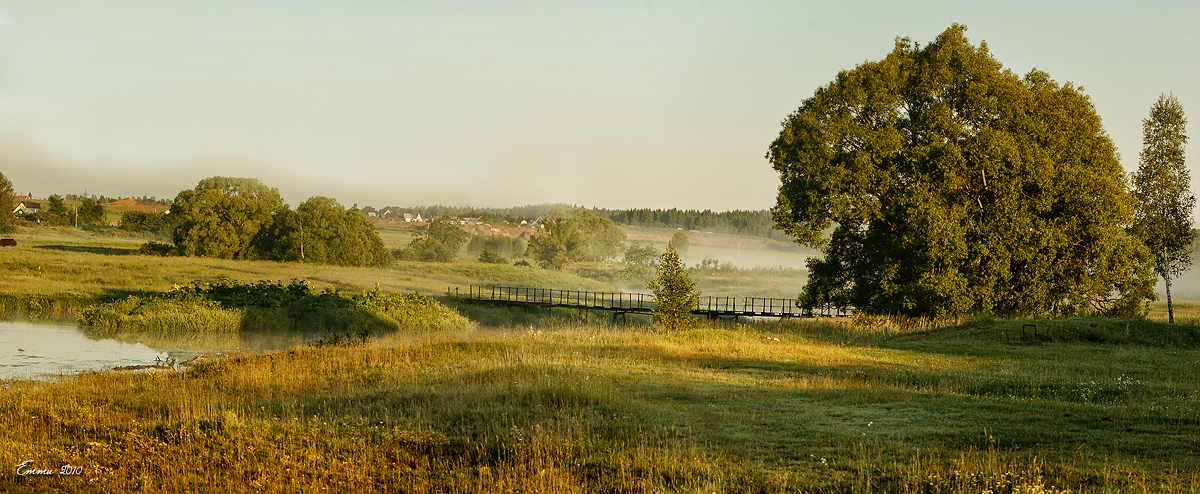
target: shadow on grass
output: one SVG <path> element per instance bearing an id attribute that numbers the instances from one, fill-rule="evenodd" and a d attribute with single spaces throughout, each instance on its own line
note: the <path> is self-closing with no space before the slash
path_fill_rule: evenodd
<path id="1" fill-rule="evenodd" d="M 37 245 L 32 247 L 38 249 L 63 251 L 115 256 L 133 255 L 138 252 L 138 247 L 113 247 L 86 245 L 52 244 L 48 245 Z"/>
<path id="2" fill-rule="evenodd" d="M 660 348 L 624 348 L 630 356 L 666 365 L 650 365 L 650 371 L 529 361 L 514 358 L 499 367 L 483 370 L 458 364 L 430 378 L 391 381 L 380 368 L 363 365 L 353 371 L 362 373 L 336 397 L 319 393 L 286 401 L 273 397 L 249 402 L 249 408 L 262 407 L 278 415 L 294 414 L 303 417 L 356 417 L 363 423 L 413 426 L 405 417 L 422 417 L 420 425 L 452 443 L 490 443 L 484 450 L 438 452 L 472 464 L 495 465 L 496 457 L 491 448 L 520 443 L 528 431 L 586 431 L 577 453 L 590 457 L 589 448 L 603 449 L 648 437 L 671 437 L 721 457 L 730 457 L 751 463 L 765 459 L 786 464 L 809 461 L 809 453 L 825 456 L 845 455 L 855 442 L 904 443 L 904 448 L 882 448 L 881 464 L 911 461 L 914 448 L 953 457 L 956 451 L 985 451 L 991 445 L 1018 455 L 1028 451 L 1044 458 L 1069 457 L 1076 448 L 1163 463 L 1186 469 L 1198 467 L 1192 439 L 1200 428 L 1194 419 L 1131 410 L 1126 401 L 1154 396 L 1126 396 L 1110 406 L 1051 397 L 1033 402 L 1027 397 L 1004 395 L 1012 390 L 978 390 L 990 396 L 981 397 L 938 382 L 964 378 L 945 371 L 875 365 L 831 366 L 783 365 L 761 359 L 701 358 L 671 353 Z M 491 342 L 438 343 L 419 350 L 422 356 L 453 354 L 456 361 L 489 360 L 518 351 L 512 344 Z M 825 386 L 800 388 L 696 376 L 715 368 L 757 379 L 770 375 L 842 376 Z M 1023 391 L 1045 392 L 1034 383 Z M 1061 389 L 1067 395 L 1078 390 Z"/>
<path id="3" fill-rule="evenodd" d="M 1200 326 L 1184 324 L 1171 324 L 1143 319 L 1115 319 L 1092 317 L 1078 317 L 1046 320 L 1001 320 L 969 321 L 957 326 L 949 326 L 897 335 L 886 340 L 882 346 L 896 348 L 920 348 L 924 351 L 939 351 L 944 349 L 945 353 L 961 354 L 963 349 L 991 350 L 1014 346 L 1037 346 L 1049 343 L 1106 346 L 1133 346 L 1172 349 L 1193 349 L 1200 346 Z"/>
<path id="4" fill-rule="evenodd" d="M 163 292 L 153 290 L 143 289 L 104 288 L 96 298 L 96 302 L 110 302 L 123 299 L 132 296 L 148 298 L 159 294 Z"/>

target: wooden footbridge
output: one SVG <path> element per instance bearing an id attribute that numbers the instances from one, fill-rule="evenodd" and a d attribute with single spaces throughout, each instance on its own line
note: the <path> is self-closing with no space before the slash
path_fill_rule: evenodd
<path id="1" fill-rule="evenodd" d="M 470 302 L 498 305 L 607 311 L 612 312 L 614 319 L 629 313 L 651 314 L 656 306 L 653 294 L 567 290 L 504 286 L 487 286 L 469 285 L 465 293 L 456 288 L 447 288 L 447 296 Z M 802 317 L 837 317 L 854 315 L 853 310 L 826 307 L 818 311 L 806 310 L 797 305 L 794 299 L 747 297 L 709 297 L 701 298 L 691 314 L 705 316 L 711 320 L 722 318 L 757 317 L 797 318 Z"/>

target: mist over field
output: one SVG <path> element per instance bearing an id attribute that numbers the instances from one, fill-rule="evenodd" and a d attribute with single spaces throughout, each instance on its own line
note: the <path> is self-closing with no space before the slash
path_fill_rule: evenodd
<path id="1" fill-rule="evenodd" d="M 1193 268 L 1187 271 L 1178 279 L 1172 280 L 1171 293 L 1173 300 L 1200 300 L 1200 268 L 1193 266 Z M 1160 300 L 1165 302 L 1165 285 L 1160 276 L 1155 288 Z"/>

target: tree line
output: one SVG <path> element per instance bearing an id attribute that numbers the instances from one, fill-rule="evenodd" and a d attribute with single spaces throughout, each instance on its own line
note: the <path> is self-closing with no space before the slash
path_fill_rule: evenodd
<path id="1" fill-rule="evenodd" d="M 770 210 L 738 210 L 719 212 L 708 210 L 652 209 L 625 209 L 585 208 L 573 205 L 547 203 L 508 208 L 484 208 L 445 206 L 441 205 L 405 207 L 389 206 L 378 210 L 395 210 L 422 214 L 425 219 L 446 216 L 465 218 L 480 218 L 493 221 L 498 220 L 512 224 L 519 224 L 522 220 L 531 221 L 556 217 L 578 210 L 590 210 L 594 216 L 611 220 L 615 223 L 640 227 L 663 228 L 676 228 L 753 236 L 789 241 L 794 239 L 775 228 Z"/>
<path id="2" fill-rule="evenodd" d="M 19 221 L 35 224 L 54 226 L 106 224 L 103 197 L 67 195 L 52 194 L 44 201 L 40 201 L 41 207 L 38 211 L 17 216 L 10 214 L 16 207 L 17 202 L 10 182 L 0 173 L 0 189 L 7 189 L 0 192 L 0 206 L 5 211 L 4 219 L 0 221 L 0 227 L 9 230 Z M 80 204 L 73 206 L 67 205 L 68 200 L 75 201 Z"/>
<path id="3" fill-rule="evenodd" d="M 352 266 L 384 266 L 390 264 L 392 257 L 373 227 L 356 208 L 346 208 L 330 197 L 313 196 L 293 209 L 284 203 L 277 189 L 269 187 L 252 178 L 211 177 L 200 181 L 196 188 L 179 192 L 167 213 L 131 211 L 122 214 L 121 228 L 131 231 L 161 233 L 170 232 L 171 245 L 152 242 L 143 249 L 147 253 L 230 259 L 287 261 Z"/>
<path id="4" fill-rule="evenodd" d="M 775 229 L 772 214 L 766 210 L 751 211 L 739 210 L 716 212 L 709 210 L 681 210 L 673 209 L 639 209 L 619 210 L 595 209 L 596 214 L 610 219 L 617 223 L 641 227 L 680 228 L 688 230 L 711 231 L 721 233 L 747 235 L 789 241 L 794 239 Z"/>
<path id="5" fill-rule="evenodd" d="M 449 262 L 454 260 L 460 248 L 466 243 L 468 252 L 478 253 L 482 262 L 496 263 L 507 262 L 506 256 L 527 257 L 545 268 L 562 269 L 576 262 L 613 259 L 622 253 L 625 234 L 610 220 L 597 216 L 588 209 L 559 210 L 551 217 L 544 220 L 541 230 L 525 241 L 502 236 L 471 235 L 461 229 L 460 219 L 448 216 L 436 217 L 423 227 L 419 227 L 409 246 L 394 251 L 394 256 L 399 260 L 437 262 Z"/>

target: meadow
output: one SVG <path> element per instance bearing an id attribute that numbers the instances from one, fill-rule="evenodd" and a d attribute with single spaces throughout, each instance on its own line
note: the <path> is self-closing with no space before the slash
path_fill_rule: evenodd
<path id="1" fill-rule="evenodd" d="M 969 319 L 959 324 L 917 319 L 871 318 L 776 321 L 721 321 L 666 335 L 639 321 L 615 325 L 603 314 L 471 306 L 445 301 L 472 320 L 471 325 L 425 331 L 398 330 L 364 341 L 328 345 L 296 344 L 284 350 L 239 354 L 182 371 L 140 373 L 92 372 L 53 381 L 13 381 L 0 384 L 0 460 L 45 469 L 79 466 L 77 475 L 0 476 L 2 491 L 125 492 L 192 491 L 493 492 L 1200 492 L 1200 303 L 1178 303 L 1173 327 L 1157 303 L 1147 319 Z M 13 299 L 90 300 L 163 290 L 198 279 L 308 279 L 319 285 L 358 291 L 373 288 L 402 293 L 458 282 L 606 289 L 604 283 L 570 273 L 460 262 L 445 265 L 400 263 L 385 270 L 137 256 L 134 244 L 67 234 L 24 240 L 21 249 L 0 251 L 0 293 Z M 105 284 L 105 278 L 128 280 L 120 288 Z M 15 304 L 9 317 L 30 316 Z M 79 312 L 64 302 L 62 316 Z"/>
<path id="2" fill-rule="evenodd" d="M 362 291 L 376 288 L 392 293 L 444 294 L 449 287 L 485 283 L 528 286 L 550 286 L 574 290 L 611 290 L 610 285 L 569 273 L 517 266 L 490 265 L 466 262 L 443 264 L 398 261 L 388 269 L 342 267 L 325 265 L 178 257 L 138 256 L 138 248 L 147 239 L 111 237 L 67 227 L 22 228 L 15 236 L 20 246 L 0 250 L 0 317 L 42 320 L 72 321 L 80 310 L 97 302 L 114 300 L 130 295 L 147 295 L 169 290 L 172 286 L 226 279 L 253 282 L 260 280 L 307 280 L 319 289 L 330 288 L 348 291 Z"/>

